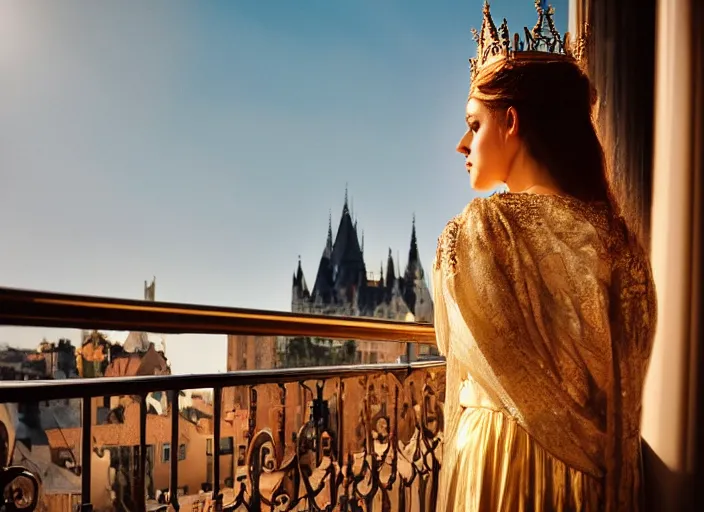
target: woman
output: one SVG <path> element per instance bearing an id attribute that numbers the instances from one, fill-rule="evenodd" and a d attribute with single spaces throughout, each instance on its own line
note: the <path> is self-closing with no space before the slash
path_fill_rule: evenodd
<path id="1" fill-rule="evenodd" d="M 654 288 L 647 256 L 626 226 L 608 189 L 603 151 L 591 120 L 596 97 L 573 52 L 562 46 L 548 13 L 539 8 L 539 26 L 547 22 L 551 34 L 543 35 L 535 28 L 523 52 L 517 42 L 511 51 L 505 24 L 497 31 L 486 8 L 466 111 L 467 130 L 456 149 L 465 156 L 473 189 L 485 191 L 504 183 L 510 192 L 473 200 L 442 232 L 434 266 L 435 324 L 438 346 L 447 359 L 446 425 L 443 461 L 440 478 L 439 511 L 606 510 L 630 511 L 640 509 L 641 482 L 639 425 L 643 383 L 651 351 L 656 312 Z M 538 39 L 553 35 L 555 53 L 537 53 Z"/>

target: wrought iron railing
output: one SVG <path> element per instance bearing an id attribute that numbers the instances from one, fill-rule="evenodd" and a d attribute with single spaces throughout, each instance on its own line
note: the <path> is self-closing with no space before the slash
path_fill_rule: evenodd
<path id="1" fill-rule="evenodd" d="M 0 404 L 27 403 L 74 398 L 82 400 L 80 443 L 72 447 L 69 432 L 61 432 L 61 447 L 81 452 L 73 469 L 81 478 L 80 510 L 166 510 L 167 503 L 177 510 L 385 510 L 430 510 L 437 499 L 437 478 L 442 458 L 444 367 L 443 361 L 413 362 L 413 344 L 434 344 L 433 326 L 366 319 L 321 317 L 239 309 L 111 299 L 0 289 L 0 325 L 11 325 L 185 333 L 298 336 L 408 343 L 407 363 L 239 371 L 217 374 L 0 382 Z M 39 486 L 42 475 L 32 475 L 32 467 L 6 467 L 2 475 L 6 510 L 32 510 L 41 503 L 35 483 Z M 98 397 L 131 396 L 137 426 L 122 418 L 96 426 L 93 401 Z M 212 413 L 188 419 L 178 404 L 182 390 L 213 388 Z M 127 493 L 106 481 L 109 470 L 97 475 L 95 467 L 116 468 L 112 461 L 129 453 Z M 158 494 L 154 447 L 169 445 L 167 492 Z M 170 404 L 155 423 L 148 399 L 156 392 L 167 392 Z M 189 459 L 183 437 L 205 444 L 205 457 Z M 139 430 L 137 443 L 111 444 L 104 433 L 110 431 L 113 439 L 125 440 L 135 426 Z M 186 479 L 202 483 L 200 492 L 180 493 Z M 148 428 L 163 428 L 168 431 L 148 436 Z M 106 492 L 109 483 L 114 491 Z"/>

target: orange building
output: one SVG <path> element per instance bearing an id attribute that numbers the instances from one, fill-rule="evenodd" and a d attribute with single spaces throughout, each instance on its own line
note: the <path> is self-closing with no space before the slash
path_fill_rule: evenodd
<path id="1" fill-rule="evenodd" d="M 179 491 L 184 494 L 198 494 L 200 490 L 212 485 L 214 471 L 213 450 L 213 429 L 212 406 L 194 401 L 195 408 L 200 409 L 203 414 L 195 423 L 182 414 L 179 418 L 179 438 L 177 447 L 172 443 L 170 409 L 161 415 L 148 414 L 146 420 L 147 478 L 145 483 L 148 497 L 154 498 L 169 488 L 171 457 L 179 457 L 178 483 Z M 129 396 L 120 400 L 124 410 L 121 423 L 94 425 L 92 429 L 94 453 L 91 479 L 92 483 L 92 501 L 96 510 L 109 509 L 116 498 L 129 504 L 133 499 L 137 482 L 135 470 L 139 459 L 140 434 L 139 421 L 139 403 Z M 239 457 L 234 448 L 236 443 L 247 431 L 247 416 L 241 413 L 229 415 L 221 420 L 221 441 L 220 474 L 222 487 L 232 487 L 238 473 L 242 473 L 243 457 Z M 59 464 L 65 451 L 71 452 L 80 460 L 82 428 L 52 429 L 46 431 L 53 462 Z"/>

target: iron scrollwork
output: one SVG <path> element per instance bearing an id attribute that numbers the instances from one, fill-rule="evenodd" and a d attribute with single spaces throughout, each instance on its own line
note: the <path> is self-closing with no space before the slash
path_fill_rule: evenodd
<path id="1" fill-rule="evenodd" d="M 0 469 L 0 486 L 3 490 L 3 497 L 0 506 L 0 511 L 9 512 L 33 512 L 37 506 L 39 495 L 39 482 L 36 476 L 22 467 L 18 466 L 11 466 Z"/>
<path id="2" fill-rule="evenodd" d="M 39 480 L 33 473 L 20 466 L 5 466 L 12 461 L 13 446 L 15 434 L 11 418 L 6 405 L 2 403 L 2 410 L 0 416 L 4 421 L 0 420 L 0 462 L 4 466 L 0 468 L 0 489 L 2 489 L 2 498 L 0 502 L 0 512 L 33 512 L 37 506 L 39 497 Z M 9 425 L 5 425 L 5 421 L 9 421 Z M 12 432 L 8 431 L 8 426 Z"/>
<path id="3" fill-rule="evenodd" d="M 325 381 L 292 383 L 278 386 L 252 386 L 250 393 L 246 462 L 247 477 L 238 483 L 229 495 L 225 491 L 222 505 L 224 510 L 248 510 L 332 512 L 431 510 L 436 501 L 438 489 L 438 475 L 442 460 L 444 381 L 444 368 L 433 368 L 395 374 L 391 372 L 362 377 L 329 379 Z M 308 404 L 307 419 L 300 428 L 295 428 L 296 409 Z M 261 420 L 263 413 L 273 414 L 271 424 Z M 274 414 L 271 410 L 277 402 L 280 406 Z"/>

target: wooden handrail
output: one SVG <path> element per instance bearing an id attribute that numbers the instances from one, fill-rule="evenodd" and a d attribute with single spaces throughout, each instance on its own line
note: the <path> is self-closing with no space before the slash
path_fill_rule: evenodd
<path id="1" fill-rule="evenodd" d="M 45 292 L 6 288 L 0 288 L 0 325 L 141 331 L 159 333 L 184 333 L 283 336 L 307 336 L 340 339 L 423 343 L 435 344 L 435 334 L 433 326 L 429 324 L 389 321 L 367 318 L 308 315 L 239 308 L 230 308 L 162 302 L 152 302 Z"/>

